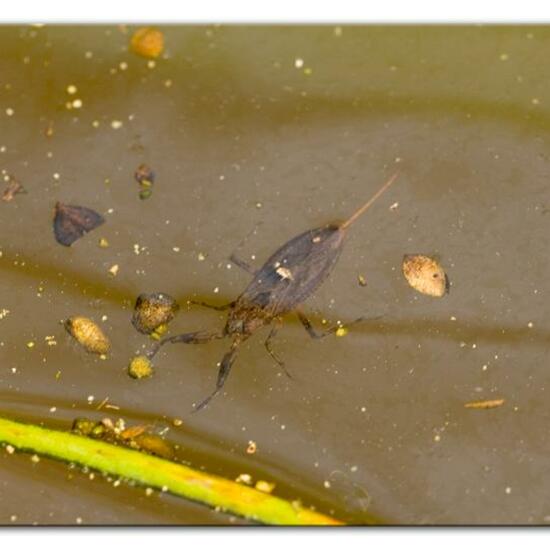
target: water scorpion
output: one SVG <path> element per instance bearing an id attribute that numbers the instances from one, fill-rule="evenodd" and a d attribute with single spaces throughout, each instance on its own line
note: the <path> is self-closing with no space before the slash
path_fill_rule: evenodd
<path id="1" fill-rule="evenodd" d="M 321 333 L 317 332 L 300 308 L 300 304 L 313 294 L 326 279 L 334 267 L 341 253 L 348 229 L 386 190 L 396 180 L 397 172 L 360 208 L 342 223 L 330 223 L 318 228 L 308 230 L 285 243 L 270 257 L 260 269 L 256 270 L 232 253 L 230 261 L 251 274 L 253 279 L 237 299 L 225 305 L 216 306 L 200 302 L 190 302 L 219 310 L 229 310 L 225 328 L 217 331 L 200 331 L 181 334 L 163 339 L 148 354 L 151 359 L 162 346 L 168 343 L 182 343 L 197 344 L 227 337 L 232 338 L 232 344 L 220 363 L 215 391 L 195 407 L 195 412 L 202 409 L 221 391 L 236 357 L 239 346 L 260 328 L 274 324 L 264 344 L 267 350 L 289 377 L 282 361 L 278 359 L 271 347 L 271 342 L 282 322 L 282 318 L 286 313 L 295 312 L 311 338 L 321 338 L 336 331 L 339 325 L 332 327 Z"/>

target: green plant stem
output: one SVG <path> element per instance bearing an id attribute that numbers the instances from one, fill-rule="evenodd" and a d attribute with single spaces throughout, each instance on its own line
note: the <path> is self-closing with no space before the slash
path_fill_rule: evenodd
<path id="1" fill-rule="evenodd" d="M 195 470 L 180 464 L 132 450 L 67 432 L 53 430 L 0 418 L 0 441 L 20 449 L 79 464 L 110 474 L 134 480 L 146 486 L 163 490 L 184 498 L 203 503 L 257 522 L 279 525 L 337 525 L 342 523 L 329 517 L 244 485 L 213 475 Z"/>

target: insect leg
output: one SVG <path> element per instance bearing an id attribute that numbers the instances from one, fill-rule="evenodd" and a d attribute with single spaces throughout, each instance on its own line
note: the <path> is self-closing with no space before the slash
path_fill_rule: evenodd
<path id="1" fill-rule="evenodd" d="M 357 323 L 367 320 L 368 319 L 364 317 L 360 317 L 350 322 L 343 325 L 337 324 L 327 329 L 322 332 L 317 332 L 312 325 L 305 315 L 302 311 L 297 311 L 297 314 L 304 327 L 312 339 L 320 339 L 330 335 L 337 331 L 337 330 L 343 326 L 348 327 Z M 379 316 L 374 319 L 380 318 Z"/>
<path id="2" fill-rule="evenodd" d="M 229 258 L 230 262 L 252 275 L 255 275 L 256 271 L 251 265 L 236 256 L 233 252 Z"/>
<path id="3" fill-rule="evenodd" d="M 221 390 L 227 378 L 233 363 L 236 357 L 238 342 L 234 342 L 231 348 L 224 356 L 221 362 L 215 389 L 209 396 L 196 406 L 193 412 L 197 412 L 205 407 Z"/>
<path id="4" fill-rule="evenodd" d="M 223 338 L 225 335 L 221 332 L 196 331 L 198 332 L 185 333 L 170 337 L 165 338 L 156 344 L 152 350 L 146 355 L 152 359 L 160 349 L 163 346 L 168 343 L 188 343 L 192 344 L 205 343 L 215 339 Z"/>
<path id="5" fill-rule="evenodd" d="M 271 341 L 275 336 L 277 334 L 278 330 L 283 323 L 279 320 L 274 322 L 276 323 L 271 330 L 266 340 L 265 339 L 264 345 L 267 351 L 272 358 L 281 368 L 284 373 L 288 378 L 292 379 L 292 377 L 285 367 L 284 362 L 276 355 L 271 346 Z"/>
<path id="6" fill-rule="evenodd" d="M 245 261 L 240 259 L 236 256 L 235 252 L 240 249 L 245 242 L 250 236 L 250 235 L 255 234 L 258 227 L 263 222 L 258 222 L 254 227 L 241 241 L 236 248 L 229 257 L 229 261 L 238 267 L 242 269 L 252 275 L 256 275 L 256 270 Z"/>
<path id="7" fill-rule="evenodd" d="M 219 305 L 213 305 L 205 302 L 199 301 L 190 300 L 186 303 L 193 305 L 197 305 L 208 308 L 216 310 L 221 311 L 227 310 L 233 306 L 233 302 L 227 304 Z"/>

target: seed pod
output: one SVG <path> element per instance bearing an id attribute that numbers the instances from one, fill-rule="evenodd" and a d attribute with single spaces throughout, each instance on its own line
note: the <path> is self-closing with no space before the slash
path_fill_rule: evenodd
<path id="1" fill-rule="evenodd" d="M 138 296 L 135 306 L 132 322 L 135 328 L 140 332 L 146 334 L 150 334 L 156 330 L 159 326 L 170 322 L 174 317 L 179 308 L 177 302 L 169 295 L 161 293 L 144 294 Z"/>
<path id="2" fill-rule="evenodd" d="M 104 218 L 95 211 L 85 207 L 68 205 L 58 202 L 55 204 L 54 229 L 54 234 L 58 243 L 68 247 L 85 234 L 104 223 Z"/>
<path id="3" fill-rule="evenodd" d="M 442 297 L 445 293 L 449 291 L 449 284 L 448 279 L 441 265 L 434 259 L 430 257 L 422 255 L 405 255 L 403 259 L 402 269 L 405 277 L 411 287 L 423 294 L 436 297 Z"/>
<path id="4" fill-rule="evenodd" d="M 110 343 L 108 339 L 99 326 L 89 319 L 81 316 L 75 316 L 67 319 L 64 324 L 66 329 L 77 341 L 81 345 L 90 353 L 105 354 L 109 351 Z"/>

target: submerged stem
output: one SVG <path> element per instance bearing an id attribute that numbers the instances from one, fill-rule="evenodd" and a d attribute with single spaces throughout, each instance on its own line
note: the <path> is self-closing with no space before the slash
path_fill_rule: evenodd
<path id="1" fill-rule="evenodd" d="M 279 525 L 335 525 L 342 524 L 338 520 L 296 505 L 282 499 L 220 477 L 192 469 L 184 465 L 111 444 L 70 433 L 12 421 L 4 418 L 0 418 L 0 441 L 20 449 L 79 464 L 107 473 L 134 480 L 149 487 L 154 487 L 181 497 L 219 508 L 225 512 L 232 513 L 260 523 Z"/>

